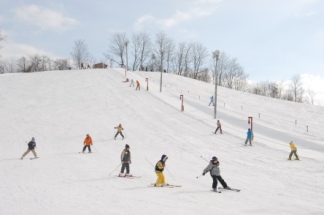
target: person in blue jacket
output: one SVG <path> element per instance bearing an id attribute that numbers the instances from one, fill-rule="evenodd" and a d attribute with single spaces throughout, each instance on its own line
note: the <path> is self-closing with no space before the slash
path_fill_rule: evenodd
<path id="1" fill-rule="evenodd" d="M 210 100 L 209 107 L 212 103 L 214 106 L 214 97 L 212 96 L 211 95 Z"/>
<path id="2" fill-rule="evenodd" d="M 252 146 L 253 134 L 253 133 L 249 127 L 247 134 L 247 137 L 244 145 L 246 146 L 248 141 L 249 141 L 250 146 Z"/>

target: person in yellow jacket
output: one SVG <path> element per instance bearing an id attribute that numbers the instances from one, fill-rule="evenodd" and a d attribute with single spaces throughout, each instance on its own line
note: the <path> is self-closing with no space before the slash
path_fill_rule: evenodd
<path id="1" fill-rule="evenodd" d="M 84 142 L 84 146 L 82 152 L 83 154 L 86 148 L 88 148 L 90 154 L 91 152 L 90 144 L 91 145 L 93 145 L 92 139 L 89 134 L 87 134 L 85 139 Z"/>
<path id="2" fill-rule="evenodd" d="M 117 129 L 117 133 L 115 135 L 114 139 L 116 140 L 117 135 L 119 134 L 123 137 L 121 138 L 124 139 L 124 135 L 122 134 L 122 130 L 124 130 L 124 129 L 120 123 L 117 127 L 113 127 L 116 129 Z"/>
<path id="3" fill-rule="evenodd" d="M 165 183 L 165 178 L 163 172 L 165 165 L 166 160 L 167 162 L 168 157 L 166 155 L 162 155 L 161 160 L 158 161 L 155 167 L 155 172 L 158 178 L 157 179 L 155 184 L 153 185 L 156 186 L 166 186 L 169 185 Z"/>
<path id="4" fill-rule="evenodd" d="M 291 150 L 288 160 L 291 160 L 292 155 L 294 154 L 296 158 L 295 159 L 295 160 L 299 160 L 299 158 L 297 154 L 297 148 L 293 142 L 292 140 L 290 143 L 290 146 Z"/>

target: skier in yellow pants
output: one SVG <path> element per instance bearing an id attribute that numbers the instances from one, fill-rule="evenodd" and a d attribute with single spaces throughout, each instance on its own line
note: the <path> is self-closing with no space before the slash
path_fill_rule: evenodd
<path id="1" fill-rule="evenodd" d="M 154 186 L 166 186 L 169 185 L 165 183 L 165 178 L 163 172 L 165 165 L 166 160 L 167 162 L 168 157 L 166 155 L 162 155 L 161 160 L 158 161 L 155 167 L 155 172 L 157 176 L 158 177 L 156 182 Z"/>

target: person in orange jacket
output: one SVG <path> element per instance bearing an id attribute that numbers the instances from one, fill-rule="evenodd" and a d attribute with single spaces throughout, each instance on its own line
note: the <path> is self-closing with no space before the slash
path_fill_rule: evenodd
<path id="1" fill-rule="evenodd" d="M 124 130 L 124 129 L 120 123 L 117 127 L 113 127 L 116 129 L 117 129 L 117 133 L 115 135 L 114 139 L 116 140 L 117 135 L 119 134 L 123 137 L 121 138 L 124 139 L 124 135 L 122 134 L 122 130 Z"/>
<path id="2" fill-rule="evenodd" d="M 91 152 L 90 144 L 91 145 L 93 145 L 92 139 L 89 134 L 87 134 L 85 139 L 84 142 L 84 146 L 82 152 L 83 154 L 86 149 L 87 147 L 89 151 L 90 154 Z"/>
<path id="3" fill-rule="evenodd" d="M 136 90 L 140 90 L 140 83 L 137 79 L 136 81 L 136 86 L 137 84 L 136 89 Z"/>

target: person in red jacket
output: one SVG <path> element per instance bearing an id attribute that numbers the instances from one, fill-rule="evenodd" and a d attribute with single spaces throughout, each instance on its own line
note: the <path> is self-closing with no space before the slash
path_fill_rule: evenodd
<path id="1" fill-rule="evenodd" d="M 84 146 L 82 152 L 83 154 L 86 149 L 87 147 L 90 154 L 91 153 L 91 149 L 90 146 L 93 145 L 92 139 L 89 134 L 87 134 L 85 139 L 84 142 Z"/>

